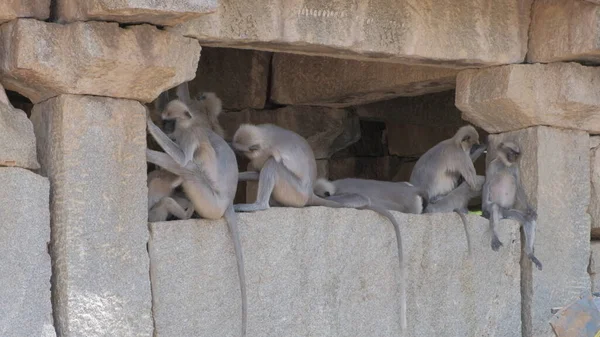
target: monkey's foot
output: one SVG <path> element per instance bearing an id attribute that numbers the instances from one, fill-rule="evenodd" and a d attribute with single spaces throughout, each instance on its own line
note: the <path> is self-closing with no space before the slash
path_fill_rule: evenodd
<path id="1" fill-rule="evenodd" d="M 251 212 L 265 210 L 269 208 L 268 204 L 267 206 L 254 203 L 252 204 L 237 204 L 233 205 L 235 211 L 238 212 Z"/>
<path id="2" fill-rule="evenodd" d="M 542 271 L 542 263 L 533 255 L 528 255 L 529 259 L 534 263 L 538 270 Z"/>
<path id="3" fill-rule="evenodd" d="M 491 247 L 493 251 L 498 251 L 501 246 L 503 246 L 502 242 L 496 237 L 494 237 L 493 239 L 492 237 Z"/>

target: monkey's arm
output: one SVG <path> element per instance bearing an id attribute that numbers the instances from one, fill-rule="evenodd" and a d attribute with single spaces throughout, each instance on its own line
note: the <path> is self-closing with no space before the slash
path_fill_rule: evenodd
<path id="1" fill-rule="evenodd" d="M 480 144 L 478 148 L 470 153 L 470 157 L 472 162 L 474 162 L 486 151 L 487 147 L 487 145 L 485 144 Z"/>
<path id="2" fill-rule="evenodd" d="M 448 162 L 448 169 L 457 171 L 464 179 L 472 190 L 477 190 L 476 173 L 473 163 L 464 151 L 451 156 Z"/>
<path id="3" fill-rule="evenodd" d="M 253 171 L 248 171 L 244 172 L 240 172 L 238 176 L 238 181 L 255 181 L 259 180 L 259 172 Z"/>
<path id="4" fill-rule="evenodd" d="M 180 166 L 185 167 L 188 161 L 186 159 L 186 155 L 179 147 L 176 143 L 175 143 L 159 128 L 148 118 L 147 121 L 148 131 L 153 137 L 162 149 Z"/>
<path id="5" fill-rule="evenodd" d="M 159 166 L 170 172 L 180 176 L 192 174 L 201 174 L 200 170 L 196 167 L 195 170 L 190 170 L 181 166 L 172 159 L 169 155 L 162 152 L 146 149 L 147 157 L 147 161 L 151 163 Z"/>

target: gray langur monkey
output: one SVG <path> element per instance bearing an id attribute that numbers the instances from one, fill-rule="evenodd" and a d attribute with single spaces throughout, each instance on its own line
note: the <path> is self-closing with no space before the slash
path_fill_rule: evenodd
<path id="1" fill-rule="evenodd" d="M 316 161 L 312 149 L 306 140 L 296 133 L 272 124 L 264 124 L 258 125 L 242 124 L 235 133 L 231 145 L 235 150 L 244 154 L 250 160 L 249 167 L 255 171 L 239 173 L 240 181 L 253 180 L 258 180 L 258 189 L 256 202 L 251 204 L 240 204 L 234 205 L 236 211 L 249 212 L 264 210 L 270 208 L 269 202 L 271 198 L 278 204 L 289 207 L 322 206 L 338 208 L 346 207 L 373 210 L 387 217 L 392 223 L 396 233 L 399 252 L 401 279 L 401 327 L 403 331 L 406 327 L 406 311 L 405 280 L 403 264 L 403 257 L 399 225 L 392 214 L 368 198 L 361 195 L 354 195 L 336 196 L 326 199 L 321 198 L 314 193 L 314 189 L 317 173 Z"/>
<path id="2" fill-rule="evenodd" d="M 396 211 L 404 213 L 421 214 L 427 205 L 428 201 L 427 196 L 425 191 L 418 188 L 407 182 L 390 182 L 366 179 L 348 178 L 331 181 L 321 178 L 316 181 L 314 188 L 315 195 L 325 198 L 336 195 L 351 194 L 358 194 L 366 197 L 373 201 L 377 199 L 378 205 L 388 210 Z"/>
<path id="3" fill-rule="evenodd" d="M 429 203 L 423 213 L 437 213 L 456 212 L 460 217 L 463 224 L 467 241 L 468 253 L 470 256 L 472 252 L 470 236 L 468 228 L 468 222 L 465 215 L 468 214 L 468 204 L 471 199 L 481 197 L 482 189 L 485 182 L 485 176 L 476 176 L 476 189 L 471 189 L 469 185 L 465 182 L 463 182 L 456 188 L 449 193 L 439 199 L 434 203 Z"/>
<path id="4" fill-rule="evenodd" d="M 182 220 L 190 219 L 194 211 L 194 209 L 189 200 L 183 196 L 178 195 L 173 191 L 184 182 L 182 178 L 170 172 L 163 169 L 158 169 L 149 173 L 147 181 L 148 187 L 148 221 L 153 222 L 166 221 L 170 214 Z"/>
<path id="5" fill-rule="evenodd" d="M 147 161 L 157 165 L 181 177 L 183 190 L 192 203 L 196 212 L 203 218 L 212 219 L 225 218 L 232 236 L 236 256 L 242 301 L 242 336 L 246 336 L 247 322 L 247 305 L 246 286 L 243 256 L 237 223 L 237 219 L 233 206 L 233 200 L 236 194 L 238 178 L 237 162 L 234 152 L 224 140 L 216 133 L 211 130 L 210 126 L 200 114 L 192 111 L 186 103 L 180 100 L 176 100 L 169 102 L 162 114 L 163 119 L 175 121 L 175 129 L 173 133 L 174 142 L 148 118 L 148 131 L 166 153 L 151 150 L 147 150 Z"/>
<path id="6" fill-rule="evenodd" d="M 534 255 L 535 230 L 537 218 L 537 214 L 528 201 L 520 179 L 518 164 L 521 154 L 519 146 L 512 142 L 503 142 L 497 145 L 495 156 L 488 164 L 486 171 L 486 180 L 483 188 L 482 199 L 482 209 L 484 217 L 488 217 L 492 236 L 491 246 L 494 251 L 498 251 L 502 244 L 496 231 L 496 226 L 500 219 L 509 218 L 517 221 L 522 225 L 525 238 L 525 253 L 538 269 L 542 271 L 542 264 Z"/>
<path id="7" fill-rule="evenodd" d="M 476 183 L 475 179 L 476 173 L 470 153 L 473 145 L 479 144 L 479 135 L 473 126 L 468 125 L 460 128 L 454 136 L 437 144 L 420 157 L 412 171 L 409 182 L 415 186 L 425 189 L 428 194 L 429 203 L 434 203 L 442 196 L 453 190 L 459 183 L 461 176 L 472 189 L 476 189 Z"/>

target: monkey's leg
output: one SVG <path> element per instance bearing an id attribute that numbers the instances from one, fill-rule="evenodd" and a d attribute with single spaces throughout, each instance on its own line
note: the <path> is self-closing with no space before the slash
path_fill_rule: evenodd
<path id="1" fill-rule="evenodd" d="M 261 170 L 259 175 L 257 199 L 255 203 L 251 204 L 238 204 L 234 205 L 235 211 L 242 212 L 250 212 L 268 209 L 269 207 L 269 200 L 274 189 L 277 178 L 277 165 L 279 165 L 272 157 L 266 161 Z"/>
<path id="2" fill-rule="evenodd" d="M 536 219 L 531 221 L 527 221 L 523 223 L 523 229 L 525 236 L 525 252 L 530 260 L 531 260 L 540 271 L 542 270 L 542 263 L 535 257 L 534 252 L 535 231 L 536 225 Z"/>
<path id="3" fill-rule="evenodd" d="M 176 201 L 173 198 L 169 197 L 165 197 L 161 199 L 160 203 L 163 204 L 167 211 L 176 217 L 180 219 L 185 220 L 189 219 L 192 215 L 190 213 L 188 217 L 188 211 L 184 210 L 184 208 Z M 192 212 L 193 214 L 193 207 L 191 207 Z"/>
<path id="4" fill-rule="evenodd" d="M 259 180 L 259 172 L 253 171 L 248 171 L 244 172 L 240 172 L 238 176 L 238 181 L 255 181 Z"/>
<path id="5" fill-rule="evenodd" d="M 153 137 L 160 147 L 178 164 L 182 167 L 185 167 L 188 161 L 185 154 L 175 142 L 174 142 L 159 128 L 149 119 L 147 120 L 148 131 Z"/>
<path id="6" fill-rule="evenodd" d="M 499 222 L 500 218 L 500 213 L 499 206 L 495 204 L 491 204 L 491 209 L 490 228 L 492 232 L 492 237 L 491 246 L 492 250 L 497 251 L 498 251 L 501 246 L 503 245 L 501 241 L 499 239 L 496 229 L 496 224 Z"/>

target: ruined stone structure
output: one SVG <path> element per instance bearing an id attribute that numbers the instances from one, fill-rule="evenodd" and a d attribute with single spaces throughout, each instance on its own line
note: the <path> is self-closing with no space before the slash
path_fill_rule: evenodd
<path id="1" fill-rule="evenodd" d="M 239 289 L 233 249 L 224 221 L 187 220 L 147 224 L 146 147 L 145 105 L 161 93 L 189 80 L 192 93 L 210 89 L 221 97 L 226 111 L 220 118 L 229 138 L 240 123 L 275 123 L 306 136 L 317 157 L 320 175 L 335 178 L 354 176 L 399 181 L 407 179 L 418 156 L 468 122 L 493 141 L 514 138 L 524 151 L 520 166 L 527 194 L 539 213 L 535 253 L 544 264 L 544 271 L 532 270 L 530 261 L 522 258 L 519 227 L 508 219 L 501 222 L 500 237 L 505 246 L 498 252 L 491 251 L 484 218 L 469 216 L 474 256 L 468 259 L 462 224 L 455 214 L 411 215 L 395 213 L 403 227 L 407 276 L 408 329 L 403 336 L 503 336 L 552 337 L 550 308 L 567 305 L 584 294 L 600 290 L 600 244 L 600 205 L 600 73 L 600 2 L 592 0 L 381 0 L 377 1 L 225 0 L 13 0 L 0 3 L 0 228 L 0 253 L 4 262 L 0 283 L 0 337 L 139 337 L 237 336 L 239 329 Z M 400 336 L 399 321 L 397 254 L 393 229 L 385 219 L 369 211 L 314 207 L 302 209 L 278 208 L 240 216 L 241 237 L 245 255 L 249 305 L 248 336 Z M 253 199 L 255 186 L 239 184 L 238 200 Z M 483 174 L 485 159 L 475 165 Z"/>

